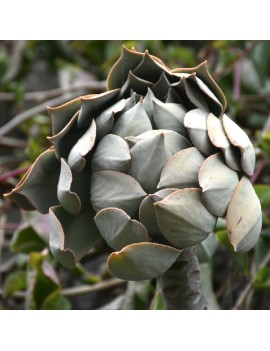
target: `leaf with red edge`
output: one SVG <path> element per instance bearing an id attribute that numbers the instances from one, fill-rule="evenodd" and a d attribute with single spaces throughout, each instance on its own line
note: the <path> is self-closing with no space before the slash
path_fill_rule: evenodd
<path id="1" fill-rule="evenodd" d="M 181 251 L 169 246 L 148 242 L 146 243 L 139 243 L 130 245 L 125 247 L 119 252 L 115 252 L 110 255 L 107 261 L 107 267 L 109 272 L 114 276 L 120 279 L 135 281 L 155 278 L 165 272 L 175 261 L 181 253 Z"/>
<path id="2" fill-rule="evenodd" d="M 101 237 L 94 221 L 94 211 L 88 208 L 81 212 L 75 217 L 66 212 L 61 206 L 56 206 L 51 208 L 49 213 L 50 223 L 50 239 L 49 244 L 52 253 L 61 264 L 67 268 L 73 269 L 78 261 L 94 246 Z"/>

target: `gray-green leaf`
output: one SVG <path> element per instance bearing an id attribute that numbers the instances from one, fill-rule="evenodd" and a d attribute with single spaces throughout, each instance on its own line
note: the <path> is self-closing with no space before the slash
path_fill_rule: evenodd
<path id="1" fill-rule="evenodd" d="M 139 222 L 130 218 L 124 211 L 118 208 L 105 208 L 97 213 L 94 219 L 97 226 L 102 236 L 105 240 L 109 246 L 110 246 L 115 250 L 120 250 L 127 245 L 140 242 L 145 242 L 149 241 L 147 231 L 143 225 Z"/>
<path id="2" fill-rule="evenodd" d="M 39 156 L 20 182 L 18 184 L 11 192 L 4 196 L 15 201 L 18 205 L 27 210 L 32 209 L 36 209 L 43 214 L 47 213 L 50 207 L 59 203 L 56 192 L 60 171 L 60 164 L 56 158 L 53 149 L 48 149 Z"/>
<path id="3" fill-rule="evenodd" d="M 154 243 L 137 243 L 125 247 L 119 252 L 115 252 L 110 255 L 107 262 L 108 271 L 114 276 L 120 279 L 135 281 L 155 278 L 165 272 L 175 261 L 181 252 L 181 251 L 171 247 Z"/>
<path id="4" fill-rule="evenodd" d="M 96 124 L 94 119 L 93 119 L 90 126 L 83 136 L 78 140 L 71 150 L 68 157 L 68 164 L 72 171 L 79 172 L 84 168 L 86 162 L 84 158 L 84 156 L 88 154 L 94 146 L 96 137 Z"/>
<path id="5" fill-rule="evenodd" d="M 188 136 L 186 129 L 184 125 L 184 117 L 186 113 L 186 109 L 182 105 L 174 103 L 164 103 L 155 99 L 153 102 L 153 115 L 155 124 L 158 129 L 172 130 L 184 136 Z"/>
<path id="6" fill-rule="evenodd" d="M 93 155 L 91 164 L 93 172 L 97 171 L 108 170 L 116 171 L 121 172 L 127 172 L 129 166 L 129 162 L 131 158 L 128 145 L 121 137 L 112 134 L 108 134 L 103 138 L 100 141 Z"/>
<path id="7" fill-rule="evenodd" d="M 201 189 L 190 188 L 176 191 L 166 197 L 161 201 L 157 202 L 154 204 L 156 211 L 158 224 L 162 233 L 168 241 L 178 248 L 190 247 L 198 244 L 205 239 L 213 230 L 216 223 L 216 217 L 209 212 L 202 203 L 201 196 Z"/>
<path id="8" fill-rule="evenodd" d="M 88 208 L 81 212 L 75 217 L 71 215 L 60 206 L 51 207 L 49 214 L 50 224 L 50 248 L 52 253 L 61 264 L 67 268 L 73 269 L 78 261 L 93 247 L 100 238 L 100 235 L 94 221 L 94 214 L 93 210 Z"/>
<path id="9" fill-rule="evenodd" d="M 229 139 L 232 144 L 238 148 L 241 152 L 241 165 L 243 170 L 248 176 L 252 176 L 254 172 L 255 164 L 255 153 L 254 148 L 250 140 L 244 131 L 233 121 L 226 115 L 224 114 L 222 119 L 224 128 Z"/>
<path id="10" fill-rule="evenodd" d="M 209 155 L 215 152 L 216 150 L 209 138 L 207 131 L 207 125 L 206 121 L 207 121 L 208 112 L 200 109 L 193 109 L 186 114 L 184 118 L 184 124 L 188 129 L 189 134 L 193 144 L 200 151 L 205 155 Z"/>
<path id="11" fill-rule="evenodd" d="M 229 240 L 233 246 L 234 250 L 241 253 L 248 251 L 255 245 L 260 235 L 262 224 L 262 215 L 260 202 L 254 190 L 252 185 L 247 177 L 243 176 L 237 186 L 229 204 L 227 212 L 227 228 Z"/>
<path id="12" fill-rule="evenodd" d="M 180 189 L 190 187 L 198 187 L 198 174 L 201 166 L 205 159 L 205 158 L 195 147 L 191 147 L 185 149 L 178 152 L 167 161 L 161 172 L 160 181 L 157 186 L 158 188 L 171 187 L 175 187 Z"/>
<path id="13" fill-rule="evenodd" d="M 191 144 L 184 137 L 173 131 L 161 132 L 160 133 L 151 137 L 144 139 L 131 148 L 131 159 L 129 173 L 142 185 L 143 189 L 149 193 L 152 193 L 156 191 L 157 185 L 160 179 L 160 175 L 163 167 L 167 161 L 177 152 L 191 146 Z"/>
<path id="14" fill-rule="evenodd" d="M 100 171 L 92 174 L 91 189 L 91 201 L 92 205 L 96 212 L 97 212 L 104 208 L 111 207 L 116 207 L 121 209 L 128 213 L 129 215 L 133 215 L 138 209 L 142 200 L 146 195 L 146 194 L 140 185 L 135 179 L 128 175 L 123 173 L 112 171 Z"/>
<path id="15" fill-rule="evenodd" d="M 202 165 L 199 174 L 199 183 L 202 190 L 202 195 L 203 201 L 206 206 L 210 212 L 219 217 L 224 216 L 228 205 L 235 189 L 239 181 L 237 173 L 225 165 L 223 157 L 220 152 L 207 158 Z"/>
<path id="16" fill-rule="evenodd" d="M 157 223 L 155 207 L 154 208 L 154 203 L 163 199 L 167 196 L 173 192 L 179 190 L 175 188 L 173 189 L 164 189 L 159 191 L 154 194 L 150 194 L 145 197 L 142 202 L 139 209 L 139 214 L 140 222 L 145 226 L 148 231 L 149 235 L 153 236 L 158 235 L 162 235 L 162 234 Z"/>
<path id="17" fill-rule="evenodd" d="M 120 115 L 116 120 L 112 129 L 112 134 L 115 134 L 123 138 L 129 136 L 136 136 L 142 133 L 147 131 L 152 130 L 152 126 L 148 116 L 144 110 L 143 105 L 140 100 L 134 107 Z"/>

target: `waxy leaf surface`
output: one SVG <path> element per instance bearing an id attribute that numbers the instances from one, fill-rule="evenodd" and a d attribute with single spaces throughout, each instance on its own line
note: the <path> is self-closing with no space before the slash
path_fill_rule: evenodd
<path id="1" fill-rule="evenodd" d="M 168 246 L 152 243 L 137 243 L 125 247 L 119 252 L 112 253 L 109 257 L 107 263 L 108 271 L 114 276 L 120 279 L 129 280 L 133 281 L 151 279 L 161 275 L 173 264 L 178 257 L 181 251 Z"/>
<path id="2" fill-rule="evenodd" d="M 140 242 L 147 242 L 149 239 L 145 227 L 139 222 L 130 218 L 123 210 L 116 208 L 107 208 L 98 212 L 95 218 L 95 222 L 102 236 L 105 240 L 109 246 L 110 246 L 115 250 L 120 250 L 127 245 Z"/>

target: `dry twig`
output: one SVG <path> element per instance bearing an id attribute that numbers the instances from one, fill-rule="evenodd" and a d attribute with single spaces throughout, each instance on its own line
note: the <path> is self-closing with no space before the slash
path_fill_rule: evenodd
<path id="1" fill-rule="evenodd" d="M 232 60 L 227 63 L 229 64 L 226 65 L 219 71 L 212 75 L 215 80 L 218 80 L 228 73 L 228 71 L 239 61 L 245 57 L 247 57 L 261 41 L 257 40 L 258 41 L 252 41 L 249 47 L 248 47 L 244 50 L 240 52 L 232 58 Z"/>
<path id="2" fill-rule="evenodd" d="M 21 174 L 26 172 L 29 168 L 30 166 L 22 168 L 18 168 L 14 170 L 9 171 L 5 173 L 0 176 L 0 183 L 5 181 L 12 177 L 14 177 Z"/>
<path id="3" fill-rule="evenodd" d="M 10 81 L 16 76 L 20 69 L 23 57 L 23 55 L 26 45 L 26 41 L 23 40 L 13 41 L 13 45 L 11 57 L 8 68 L 4 77 L 1 83 L 4 84 Z"/>
<path id="4" fill-rule="evenodd" d="M 27 141 L 20 139 L 8 137 L 1 136 L 3 137 L 0 137 L 0 146 L 4 146 L 18 148 L 26 148 L 27 146 Z"/>
<path id="5" fill-rule="evenodd" d="M 62 295 L 67 296 L 76 296 L 90 293 L 108 289 L 127 283 L 126 281 L 115 278 L 114 278 L 107 280 L 97 283 L 93 285 L 83 285 L 75 287 L 67 288 L 62 290 Z"/>
<path id="6" fill-rule="evenodd" d="M 37 101 L 41 102 L 45 100 L 53 98 L 70 92 L 79 91 L 83 91 L 99 93 L 106 90 L 106 82 L 104 81 L 98 82 L 100 81 L 88 81 L 90 82 L 85 82 L 73 84 L 67 87 L 62 88 L 58 88 L 42 91 L 28 92 L 24 93 L 23 100 L 26 101 Z M 16 97 L 15 93 L 9 92 L 0 92 L 0 101 L 15 101 Z"/>
<path id="7" fill-rule="evenodd" d="M 35 115 L 43 112 L 46 111 L 47 107 L 50 106 L 55 106 L 63 104 L 68 101 L 74 98 L 79 94 L 75 93 L 69 93 L 62 96 L 52 99 L 46 101 L 17 115 L 13 118 L 10 121 L 0 128 L 0 137 L 7 134 L 19 125 Z"/>
<path id="8" fill-rule="evenodd" d="M 262 261 L 258 268 L 257 272 L 254 273 L 251 278 L 249 282 L 239 296 L 233 308 L 233 310 L 237 310 L 240 309 L 245 300 L 252 288 L 256 280 L 258 272 L 263 268 L 267 266 L 270 261 L 270 250 L 268 253 Z"/>
<path id="9" fill-rule="evenodd" d="M 62 290 L 62 295 L 67 297 L 72 296 L 77 296 L 90 293 L 104 290 L 116 287 L 126 283 L 126 281 L 117 279 L 118 278 L 111 278 L 113 279 L 106 280 L 101 282 L 94 285 L 83 285 L 75 287 L 67 288 Z M 26 296 L 24 292 L 17 292 L 11 297 L 18 298 L 25 298 L 25 295 Z M 0 296 L 3 296 L 3 291 L 4 290 L 0 289 Z"/>

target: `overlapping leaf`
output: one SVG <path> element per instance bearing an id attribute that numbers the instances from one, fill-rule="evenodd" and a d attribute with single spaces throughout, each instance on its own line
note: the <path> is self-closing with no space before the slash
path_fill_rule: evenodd
<path id="1" fill-rule="evenodd" d="M 187 128 L 192 142 L 195 147 L 201 152 L 207 156 L 212 154 L 216 151 L 214 147 L 209 138 L 207 130 L 207 125 L 206 121 L 207 121 L 208 112 L 200 109 L 195 109 L 190 111 L 185 115 L 184 122 L 185 127 Z"/>
<path id="2" fill-rule="evenodd" d="M 157 186 L 159 188 L 176 187 L 180 189 L 185 188 L 194 187 L 198 187 L 198 176 L 199 170 L 205 158 L 195 147 L 191 147 L 185 149 L 178 152 L 171 158 L 167 161 L 161 173 L 160 180 Z"/>
<path id="3" fill-rule="evenodd" d="M 171 247 L 153 243 L 137 243 L 125 247 L 119 252 L 115 252 L 110 255 L 107 262 L 107 267 L 109 272 L 120 279 L 135 281 L 155 278 L 163 273 L 172 265 L 179 255 L 181 251 Z"/>
<path id="4" fill-rule="evenodd" d="M 152 126 L 148 116 L 144 109 L 141 100 L 135 106 L 130 109 L 119 116 L 115 122 L 112 129 L 112 134 L 115 134 L 123 138 L 129 136 L 135 136 L 140 134 L 146 131 L 152 130 Z"/>
<path id="5" fill-rule="evenodd" d="M 50 247 L 51 251 L 57 260 L 64 266 L 70 269 L 73 269 L 78 261 L 95 245 L 100 238 L 100 235 L 94 221 L 94 211 L 88 208 L 82 211 L 75 217 L 71 215 L 60 206 L 56 206 L 51 208 L 49 213 L 50 217 Z"/>
<path id="6" fill-rule="evenodd" d="M 131 155 L 131 161 L 129 170 L 129 174 L 131 175 L 142 185 L 143 189 L 149 193 L 155 192 L 157 185 L 159 181 L 161 172 L 164 165 L 175 153 L 190 146 L 189 141 L 179 134 L 173 131 L 168 131 L 165 133 L 161 132 L 158 134 L 140 141 L 130 149 Z"/>
<path id="7" fill-rule="evenodd" d="M 168 241 L 176 247 L 182 248 L 196 245 L 205 239 L 213 230 L 216 223 L 216 217 L 207 210 L 203 204 L 201 198 L 201 190 L 196 188 L 185 189 L 176 191 L 166 197 L 161 201 L 157 202 L 154 204 L 156 211 L 158 225 L 162 233 Z"/>
<path id="8" fill-rule="evenodd" d="M 175 191 L 179 190 L 175 188 L 171 188 L 173 189 L 164 189 L 157 192 L 153 194 L 150 194 L 146 197 L 145 197 L 141 203 L 139 210 L 139 214 L 140 222 L 145 226 L 148 231 L 149 235 L 153 236 L 158 235 L 162 235 L 158 225 L 156 217 L 156 213 L 154 205 L 154 203 L 163 199 L 167 196 Z"/>
<path id="9" fill-rule="evenodd" d="M 247 177 L 243 176 L 237 186 L 229 204 L 227 212 L 227 227 L 229 239 L 234 248 L 235 251 L 240 252 L 245 252 L 251 249 L 255 244 L 260 234 L 262 225 L 262 215 L 260 202 L 250 182 Z"/>
<path id="10" fill-rule="evenodd" d="M 123 139 L 116 135 L 108 134 L 99 142 L 99 144 L 92 157 L 91 165 L 94 172 L 96 171 L 109 170 L 121 172 L 127 172 L 128 170 L 130 159 L 131 159 L 129 150 L 128 145 Z"/>
<path id="11" fill-rule="evenodd" d="M 108 245 L 112 247 L 115 250 L 121 250 L 124 246 L 135 243 L 140 242 L 146 242 L 149 240 L 148 236 L 147 231 L 143 225 L 139 222 L 130 218 L 123 210 L 116 208 L 107 208 L 98 212 L 95 218 L 95 222 L 102 236 L 106 241 Z"/>
<path id="12" fill-rule="evenodd" d="M 18 205 L 27 210 L 32 209 L 36 209 L 42 213 L 47 213 L 50 207 L 59 203 L 57 197 L 57 186 L 60 173 L 60 166 L 57 160 L 53 149 L 48 149 L 40 155 L 16 187 L 10 193 L 5 195 L 6 197 L 11 199 L 18 203 Z"/>
<path id="13" fill-rule="evenodd" d="M 120 172 L 110 171 L 100 171 L 92 174 L 91 189 L 91 202 L 94 209 L 97 212 L 104 208 L 111 207 L 116 207 L 122 209 L 130 215 L 132 215 L 137 211 L 142 200 L 146 195 L 146 194 L 138 182 L 132 177 L 126 174 Z"/>
<path id="14" fill-rule="evenodd" d="M 224 216 L 230 200 L 237 185 L 239 181 L 237 173 L 225 165 L 222 155 L 218 153 L 207 158 L 204 162 L 199 172 L 199 184 L 202 189 L 202 193 L 203 201 L 210 212 L 220 217 Z"/>

